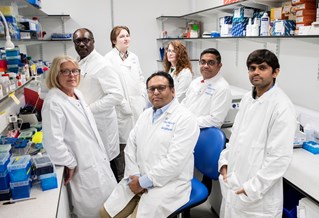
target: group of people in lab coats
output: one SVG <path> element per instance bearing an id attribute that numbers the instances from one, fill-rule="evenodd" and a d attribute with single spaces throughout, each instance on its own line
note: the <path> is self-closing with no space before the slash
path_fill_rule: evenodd
<path id="1" fill-rule="evenodd" d="M 189 200 L 193 170 L 193 150 L 198 137 L 200 128 L 213 127 L 221 128 L 231 104 L 231 93 L 228 83 L 222 76 L 220 70 L 222 65 L 220 52 L 212 47 L 201 52 L 199 61 L 201 76 L 194 79 L 192 69 L 186 48 L 180 41 L 172 41 L 168 44 L 164 58 L 164 72 L 153 73 L 145 82 L 137 56 L 128 50 L 130 42 L 130 30 L 125 26 L 115 26 L 111 32 L 110 37 L 113 49 L 103 57 L 95 50 L 93 33 L 85 28 L 77 29 L 73 35 L 74 46 L 79 56 L 78 60 L 65 56 L 58 57 L 53 60 L 47 80 L 47 85 L 50 90 L 45 99 L 42 111 L 44 140 L 44 146 L 55 164 L 65 166 L 65 184 L 70 184 L 73 212 L 78 217 L 128 217 L 167 217 Z M 275 83 L 280 67 L 277 57 L 270 51 L 263 49 L 251 52 L 247 60 L 248 74 L 254 90 L 243 98 L 235 122 L 230 140 L 219 160 L 220 182 L 223 198 L 221 217 L 280 217 L 282 208 L 282 177 L 289 165 L 292 155 L 292 142 L 296 126 L 294 108 L 289 99 Z M 146 109 L 148 103 L 152 106 Z"/>

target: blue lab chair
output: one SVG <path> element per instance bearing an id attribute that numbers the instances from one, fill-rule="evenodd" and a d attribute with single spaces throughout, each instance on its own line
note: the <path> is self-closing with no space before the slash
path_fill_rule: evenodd
<path id="1" fill-rule="evenodd" d="M 189 202 L 187 203 L 172 214 L 168 217 L 170 218 L 178 216 L 179 217 L 183 217 L 184 211 L 186 216 L 190 209 L 201 204 L 206 201 L 209 195 L 211 188 L 211 180 L 218 180 L 219 173 L 218 170 L 218 162 L 221 151 L 225 148 L 226 138 L 224 134 L 220 129 L 213 127 L 209 128 L 204 128 L 200 130 L 200 134 L 194 150 L 195 168 L 203 174 L 206 178 L 205 181 L 210 180 L 207 185 L 195 178 L 192 179 L 192 188 Z"/>

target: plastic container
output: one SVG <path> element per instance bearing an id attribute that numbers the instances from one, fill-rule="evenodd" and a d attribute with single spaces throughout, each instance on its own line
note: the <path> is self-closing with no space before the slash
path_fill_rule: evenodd
<path id="1" fill-rule="evenodd" d="M 44 156 L 33 157 L 34 169 L 35 175 L 39 176 L 44 174 L 53 173 L 54 171 L 54 167 L 52 162 L 48 156 L 46 155 Z"/>
<path id="2" fill-rule="evenodd" d="M 30 155 L 25 155 L 23 156 L 19 156 L 11 158 L 10 162 L 8 165 L 8 169 L 10 177 L 10 181 L 13 182 L 27 181 L 30 177 L 31 171 L 31 159 Z"/>
<path id="3" fill-rule="evenodd" d="M 11 196 L 11 192 L 10 189 L 5 189 L 7 190 L 0 190 L 0 201 L 10 200 Z"/>
<path id="4" fill-rule="evenodd" d="M 8 188 L 10 188 L 9 184 L 10 180 L 8 170 L 4 171 L 6 172 L 0 173 L 0 190 L 10 189 Z"/>
<path id="5" fill-rule="evenodd" d="M 15 199 L 28 198 L 30 197 L 31 187 L 31 180 L 27 179 L 29 180 L 17 182 L 10 182 L 10 186 L 12 193 L 12 199 L 15 200 Z"/>
<path id="6" fill-rule="evenodd" d="M 270 19 L 267 12 L 265 12 L 261 18 L 260 32 L 260 36 L 269 36 L 269 29 Z"/>
<path id="7" fill-rule="evenodd" d="M 0 153 L 7 153 L 8 152 L 11 156 L 12 152 L 12 148 L 11 144 L 3 144 L 5 145 L 0 144 Z"/>
<path id="8" fill-rule="evenodd" d="M 307 141 L 303 143 L 303 149 L 304 149 L 314 154 L 319 154 L 319 144 L 313 141 Z"/>
<path id="9" fill-rule="evenodd" d="M 10 161 L 10 153 L 8 152 L 4 153 L 0 153 L 0 173 L 2 173 L 6 171 L 7 169 L 7 167 Z"/>
<path id="10" fill-rule="evenodd" d="M 28 153 L 26 152 L 30 149 L 28 148 L 32 145 L 28 142 L 29 141 L 24 139 L 22 140 L 18 140 L 15 145 L 14 147 L 15 149 L 14 148 L 14 153 L 18 155 L 24 155 Z"/>
<path id="11" fill-rule="evenodd" d="M 58 186 L 56 173 L 54 172 L 55 173 L 44 174 L 40 176 L 39 177 L 41 185 L 41 187 L 43 191 L 57 188 Z"/>

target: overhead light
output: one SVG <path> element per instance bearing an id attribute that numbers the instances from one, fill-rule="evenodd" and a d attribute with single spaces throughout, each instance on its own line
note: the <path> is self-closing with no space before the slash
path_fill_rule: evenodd
<path id="1" fill-rule="evenodd" d="M 2 12 L 1 11 L 0 9 L 0 14 L 2 18 L 3 22 L 5 26 L 5 32 L 6 38 L 5 49 L 14 49 L 15 47 L 15 46 L 11 40 L 11 37 L 9 31 L 8 25 L 4 16 Z"/>

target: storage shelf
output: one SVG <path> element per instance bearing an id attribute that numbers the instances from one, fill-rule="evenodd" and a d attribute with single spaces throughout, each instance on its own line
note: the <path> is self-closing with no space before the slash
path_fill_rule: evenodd
<path id="1" fill-rule="evenodd" d="M 219 41 L 226 40 L 230 40 L 239 39 L 255 41 L 260 42 L 275 42 L 279 39 L 291 39 L 303 41 L 316 44 L 319 44 L 319 35 L 298 35 L 296 36 L 249 36 L 250 37 L 242 36 L 238 37 L 234 36 L 228 37 L 216 37 L 208 38 L 204 37 L 196 38 L 158 38 L 157 41 L 169 41 L 173 40 L 188 41 L 198 41 L 221 40 Z"/>
<path id="2" fill-rule="evenodd" d="M 12 3 L 17 3 L 19 15 L 26 17 L 40 17 L 38 18 L 50 17 L 54 16 L 59 17 L 70 17 L 70 15 L 49 15 L 40 9 L 31 4 L 25 0 L 1 0 L 0 5 L 3 6 L 11 6 Z"/>
<path id="3" fill-rule="evenodd" d="M 10 94 L 14 92 L 17 92 L 23 88 L 27 85 L 33 80 L 36 78 L 32 77 L 31 78 L 30 80 L 29 80 L 21 86 L 17 88 L 13 91 L 8 94 L 4 95 L 1 99 L 0 97 L 0 103 L 1 103 L 7 99 L 8 99 Z"/>
<path id="4" fill-rule="evenodd" d="M 223 5 L 202 10 L 179 16 L 161 16 L 156 18 L 156 19 L 161 21 L 165 21 L 169 19 L 187 19 L 185 20 L 194 19 L 199 19 L 203 17 L 206 17 L 219 14 L 222 13 L 232 14 L 234 9 L 237 8 L 244 6 L 247 7 L 257 8 L 266 11 L 270 10 L 271 7 L 277 7 L 281 5 L 285 0 L 258 0 L 254 1 L 250 0 L 241 0 L 239 1 L 231 4 Z"/>
<path id="5" fill-rule="evenodd" d="M 30 39 L 27 39 L 23 40 L 12 40 L 12 41 L 16 46 L 23 45 L 29 46 L 32 45 L 36 45 L 50 43 L 55 43 L 68 42 L 72 42 L 72 39 L 62 40 L 42 40 Z M 6 41 L 4 39 L 0 39 L 0 47 L 3 47 Z"/>

